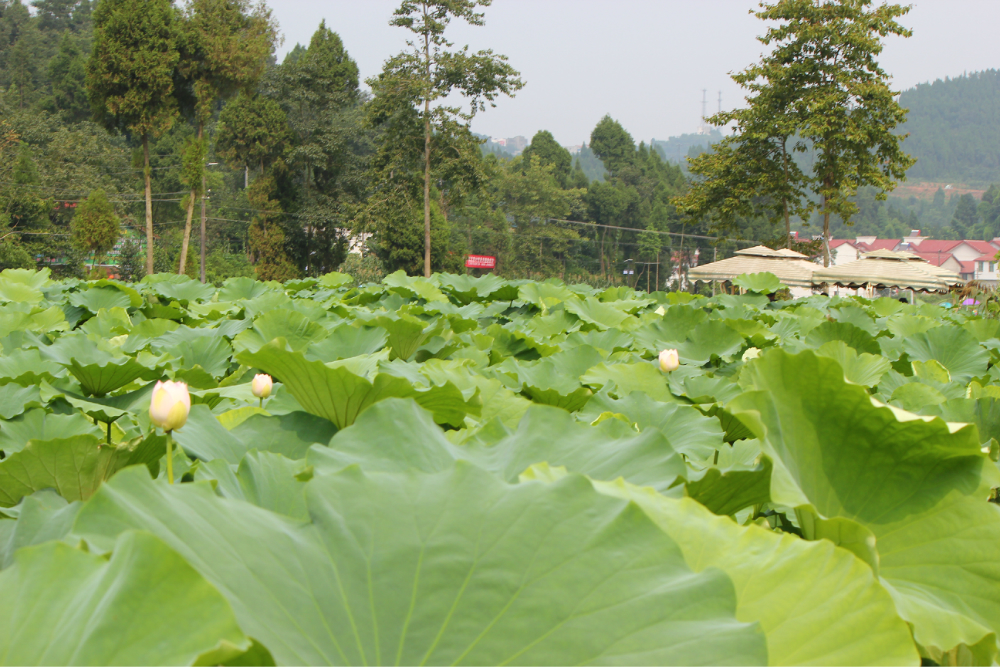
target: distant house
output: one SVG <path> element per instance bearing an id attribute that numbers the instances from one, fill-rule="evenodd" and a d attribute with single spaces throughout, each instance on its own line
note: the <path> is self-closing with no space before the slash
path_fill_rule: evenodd
<path id="1" fill-rule="evenodd" d="M 860 259 L 861 251 L 857 242 L 844 239 L 834 239 L 830 241 L 831 265 L 836 266 L 844 264 Z"/>

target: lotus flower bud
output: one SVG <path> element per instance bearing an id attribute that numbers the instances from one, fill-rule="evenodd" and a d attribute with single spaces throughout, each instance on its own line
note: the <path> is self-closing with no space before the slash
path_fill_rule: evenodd
<path id="1" fill-rule="evenodd" d="M 272 391 L 273 381 L 271 376 L 266 374 L 256 374 L 251 384 L 252 394 L 259 399 L 264 399 L 269 397 Z"/>
<path id="2" fill-rule="evenodd" d="M 760 349 L 754 347 L 750 347 L 743 353 L 742 358 L 742 362 L 747 362 L 760 356 Z"/>
<path id="3" fill-rule="evenodd" d="M 663 372 L 670 372 L 677 369 L 680 363 L 678 351 L 675 349 L 665 349 L 659 355 L 659 361 L 660 367 Z"/>
<path id="4" fill-rule="evenodd" d="M 182 382 L 166 381 L 168 382 L 157 382 L 152 394 L 149 414 L 153 424 L 169 432 L 183 427 L 187 420 L 191 404 L 187 385 Z"/>

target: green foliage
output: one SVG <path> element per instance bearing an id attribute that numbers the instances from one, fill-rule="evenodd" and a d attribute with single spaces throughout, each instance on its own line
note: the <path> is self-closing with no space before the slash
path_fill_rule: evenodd
<path id="1" fill-rule="evenodd" d="M 116 213 L 112 204 L 108 201 L 106 193 L 99 188 L 91 192 L 86 201 L 79 205 L 74 215 L 71 228 L 74 242 L 80 249 L 94 254 L 95 264 L 100 256 L 104 255 L 115 246 L 120 236 L 120 220 Z"/>
<path id="2" fill-rule="evenodd" d="M 975 187 L 984 187 L 1000 181 L 1000 162 L 996 158 L 1000 145 L 1000 133 L 992 115 L 1000 100 L 1000 70 L 990 69 L 981 72 L 935 80 L 903 91 L 899 103 L 910 111 L 901 129 L 909 134 L 905 149 L 917 160 L 907 173 L 909 179 L 936 182 L 960 182 Z"/>
<path id="3" fill-rule="evenodd" d="M 366 286 L 341 273 L 277 284 L 236 278 L 220 288 L 171 274 L 151 276 L 140 284 L 53 282 L 47 272 L 5 271 L 0 278 L 0 453 L 0 578 L 81 653 L 103 661 L 111 647 L 128 646 L 130 659 L 161 663 L 148 646 L 162 639 L 182 661 L 288 663 L 432 660 L 500 662 L 517 653 L 530 662 L 569 662 L 603 655 L 621 663 L 915 664 L 919 662 L 991 664 L 999 651 L 1000 576 L 984 564 L 998 559 L 995 436 L 1000 432 L 994 346 L 997 323 L 965 309 L 854 298 L 771 301 L 760 295 L 657 299 L 623 286 L 601 291 L 581 285 L 440 274 L 424 279 L 398 272 Z M 176 431 L 175 485 L 162 480 L 166 441 L 147 421 L 153 379 L 188 382 L 193 405 L 186 424 Z M 198 627 L 165 623 L 150 572 L 159 572 Z M 0 632 L 10 655 L 37 662 L 35 632 Z M 127 603 L 134 617 L 129 624 L 110 623 L 97 644 L 81 631 Z M 249 382 L 260 371 L 274 376 L 273 392 L 261 402 Z M 662 348 L 678 349 L 680 368 L 664 374 L 656 358 Z M 750 291 L 768 292 L 777 279 L 761 274 L 742 281 Z M 380 629 L 354 637 L 347 615 Z M 69 603 L 87 611 L 85 621 L 52 610 Z M 0 605 L 0 620 L 13 628 L 23 618 Z M 92 608 L 96 589 L 104 591 L 101 609 Z"/>
<path id="4" fill-rule="evenodd" d="M 474 115 L 501 95 L 512 96 L 525 85 L 504 57 L 486 49 L 470 55 L 467 46 L 460 50 L 448 50 L 452 45 L 444 35 L 452 19 L 460 19 L 473 26 L 484 25 L 483 14 L 475 11 L 478 6 L 488 6 L 489 2 L 482 0 L 403 0 L 389 24 L 409 30 L 416 40 L 409 43 L 413 51 L 404 51 L 386 61 L 380 74 L 367 81 L 375 95 L 369 116 L 374 126 L 390 125 L 390 143 L 381 159 L 383 180 L 392 180 L 396 168 L 405 169 L 411 181 L 407 196 L 412 197 L 417 173 L 423 171 L 424 247 L 424 276 L 429 277 L 432 270 L 431 174 L 452 182 L 449 199 L 453 202 L 478 189 L 476 169 L 468 170 L 468 164 L 482 157 L 468 126 Z M 458 107 L 436 102 L 451 95 L 463 97 L 470 103 L 467 113 Z M 437 144 L 463 147 L 454 154 Z"/>
<path id="5" fill-rule="evenodd" d="M 287 121 L 284 111 L 277 102 L 259 95 L 240 94 L 226 105 L 220 115 L 216 144 L 217 154 L 225 160 L 235 169 L 247 166 L 259 168 L 261 172 L 283 153 L 288 138 Z"/>

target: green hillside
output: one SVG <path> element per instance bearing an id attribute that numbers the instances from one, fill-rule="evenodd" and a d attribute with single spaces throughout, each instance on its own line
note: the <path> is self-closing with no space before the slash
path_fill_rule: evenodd
<path id="1" fill-rule="evenodd" d="M 972 186 L 985 186 L 1000 181 L 1000 70 L 993 69 L 917 86 L 902 93 L 901 104 L 910 110 L 904 130 L 910 134 L 904 145 L 910 154 L 917 158 L 917 163 L 908 171 L 908 181 L 952 181 Z"/>

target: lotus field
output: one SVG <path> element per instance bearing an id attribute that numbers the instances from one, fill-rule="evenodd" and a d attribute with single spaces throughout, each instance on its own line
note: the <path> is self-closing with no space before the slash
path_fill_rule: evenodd
<path id="1" fill-rule="evenodd" d="M 426 280 L 393 273 L 380 284 L 358 285 L 342 273 L 281 284 L 233 278 L 220 288 L 164 273 L 138 283 L 51 281 L 46 272 L 4 271 L 0 277 L 0 661 L 11 664 L 844 664 L 994 663 L 1000 628 L 1000 508 L 991 501 L 1000 482 L 1000 320 L 891 299 L 828 298 L 770 301 L 768 276 L 750 276 L 746 296 L 699 296 L 445 274 Z"/>

